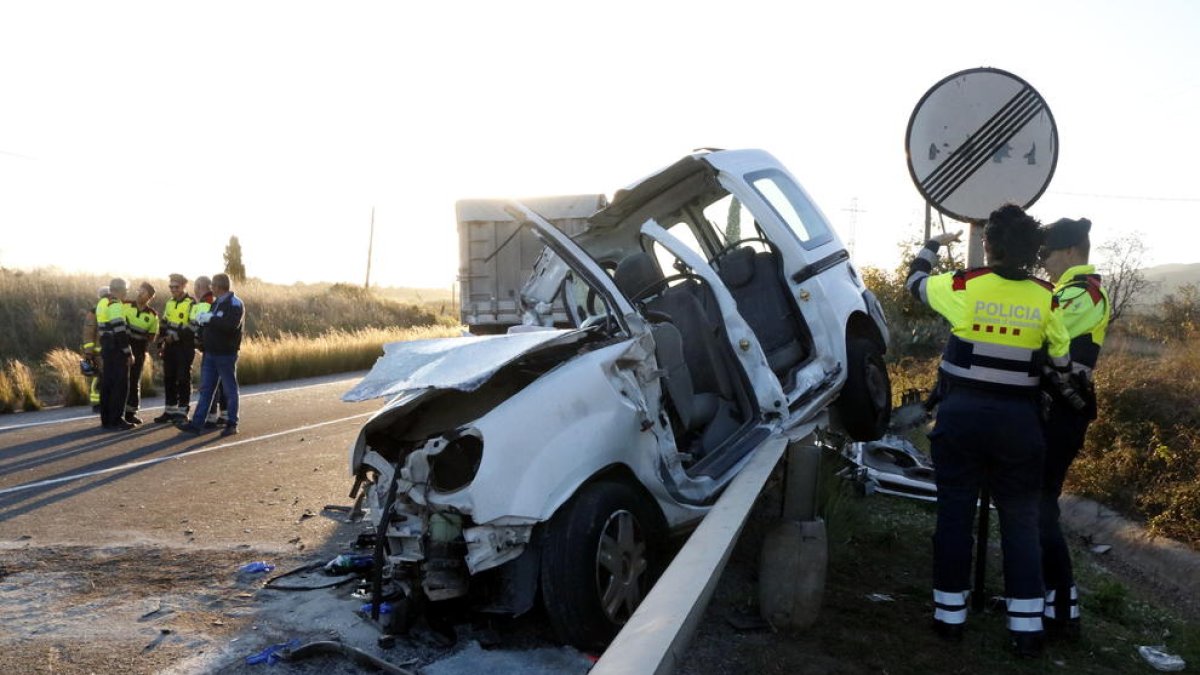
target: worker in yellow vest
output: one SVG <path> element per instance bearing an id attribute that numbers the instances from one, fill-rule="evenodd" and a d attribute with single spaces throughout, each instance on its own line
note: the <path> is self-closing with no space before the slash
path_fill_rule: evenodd
<path id="1" fill-rule="evenodd" d="M 1029 274 L 1036 264 L 1041 237 L 1038 222 L 1016 205 L 1007 205 L 991 213 L 984 232 L 984 245 L 988 266 L 930 276 L 940 246 L 958 240 L 959 233 L 939 235 L 926 243 L 910 266 L 906 286 L 917 298 L 950 321 L 951 333 L 939 367 L 939 405 L 935 427 L 930 435 L 937 491 L 937 520 L 934 538 L 934 629 L 942 639 L 961 641 L 966 622 L 972 557 L 972 531 L 977 499 L 982 488 L 988 489 L 999 511 L 1008 628 L 1012 650 L 1021 657 L 1033 657 L 1042 651 L 1044 594 L 1037 529 L 1039 497 L 1045 448 L 1041 427 L 1039 386 L 1045 367 L 1062 383 L 1069 375 L 1068 337 L 1059 315 L 1054 312 L 1053 287 Z"/>
<path id="2" fill-rule="evenodd" d="M 114 430 L 132 429 L 134 425 L 124 420 L 124 408 L 128 396 L 129 372 L 133 359 L 126 320 L 124 300 L 127 288 L 125 279 L 113 278 L 109 285 L 109 294 L 98 302 L 96 312 L 101 348 L 102 365 L 101 370 L 101 425 L 103 429 Z"/>
<path id="3" fill-rule="evenodd" d="M 172 297 L 167 300 L 163 315 L 163 329 L 160 335 L 160 344 L 163 366 L 165 405 L 163 414 L 153 419 L 157 424 L 187 419 L 190 404 L 192 367 L 195 356 L 195 333 L 192 326 L 191 311 L 196 301 L 187 291 L 188 279 L 180 274 L 174 273 L 169 276 L 169 289 Z"/>
<path id="4" fill-rule="evenodd" d="M 100 370 L 101 350 L 96 312 L 97 306 L 91 305 L 85 309 L 82 328 L 81 352 L 83 356 L 81 363 L 81 371 L 85 379 L 85 387 L 88 391 L 89 399 L 93 413 L 100 413 Z M 109 293 L 109 286 L 100 286 L 97 291 L 97 300 L 103 300 Z"/>
<path id="5" fill-rule="evenodd" d="M 1048 636 L 1074 640 L 1080 637 L 1079 589 L 1075 586 L 1069 550 L 1060 527 L 1058 502 L 1069 467 L 1083 445 L 1088 426 L 1097 413 L 1093 374 L 1111 317 L 1111 304 L 1095 268 L 1089 264 L 1091 222 L 1086 219 L 1061 219 L 1045 227 L 1041 258 L 1043 267 L 1055 282 L 1054 293 L 1057 309 L 1069 336 L 1073 383 L 1087 405 L 1079 410 L 1065 401 L 1051 386 L 1045 395 L 1049 398 L 1045 424 L 1046 458 L 1040 517 L 1040 529 L 1044 580 L 1046 589 L 1044 620 Z"/>
<path id="6" fill-rule="evenodd" d="M 135 300 L 125 302 L 125 316 L 133 358 L 129 374 L 130 381 L 124 411 L 124 421 L 137 425 L 143 422 L 137 414 L 140 407 L 141 391 L 140 384 L 149 345 L 157 338 L 160 324 L 158 312 L 148 305 L 157 292 L 149 282 L 143 282 L 139 287 Z"/>

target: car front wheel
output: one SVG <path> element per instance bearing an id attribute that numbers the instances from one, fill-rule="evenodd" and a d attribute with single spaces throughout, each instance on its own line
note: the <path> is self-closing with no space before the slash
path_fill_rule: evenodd
<path id="1" fill-rule="evenodd" d="M 541 578 L 543 602 L 551 623 L 560 640 L 584 650 L 601 650 L 608 644 L 632 614 L 652 585 L 658 559 L 658 527 L 653 508 L 628 485 L 612 482 L 598 482 L 587 485 L 559 510 L 549 522 L 543 540 Z"/>
<path id="2" fill-rule="evenodd" d="M 837 402 L 838 413 L 847 432 L 855 441 L 868 441 L 880 439 L 888 427 L 891 410 L 891 393 L 889 376 L 883 358 L 883 350 L 875 341 L 864 337 L 850 337 L 847 342 L 847 380 Z"/>

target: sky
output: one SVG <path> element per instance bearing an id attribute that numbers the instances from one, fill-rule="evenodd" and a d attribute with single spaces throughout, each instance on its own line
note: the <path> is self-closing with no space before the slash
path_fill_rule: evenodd
<path id="1" fill-rule="evenodd" d="M 858 264 L 895 267 L 901 242 L 921 236 L 925 207 L 907 172 L 904 143 L 908 118 L 923 93 L 948 74 L 982 65 L 1005 69 L 1039 90 L 1056 119 L 1061 153 L 1053 180 L 1030 212 L 1047 222 L 1062 217 L 1089 217 L 1095 244 L 1134 234 L 1147 246 L 1146 264 L 1200 263 L 1200 131 L 1200 3 L 1181 1 L 906 2 L 473 2 L 51 2 L 0 2 L 0 267 L 162 278 L 176 270 L 191 277 L 220 271 L 229 236 L 238 236 L 249 275 L 275 282 L 364 282 L 372 208 L 375 212 L 372 283 L 449 288 L 459 269 L 454 204 L 457 199 L 613 192 L 701 147 L 765 148 L 790 168 L 842 235 Z"/>

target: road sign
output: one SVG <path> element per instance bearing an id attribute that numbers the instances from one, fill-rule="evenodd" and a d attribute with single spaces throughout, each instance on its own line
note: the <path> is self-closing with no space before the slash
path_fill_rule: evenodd
<path id="1" fill-rule="evenodd" d="M 1058 156 L 1058 134 L 1053 116 L 1043 97 L 1024 80 L 1008 72 L 992 68 L 975 68 L 952 74 L 934 85 L 919 101 L 910 118 L 905 140 L 910 174 L 920 193 L 939 211 L 958 220 L 973 222 L 985 221 L 990 213 L 1007 202 L 1027 208 L 1041 196 L 1053 176 Z"/>

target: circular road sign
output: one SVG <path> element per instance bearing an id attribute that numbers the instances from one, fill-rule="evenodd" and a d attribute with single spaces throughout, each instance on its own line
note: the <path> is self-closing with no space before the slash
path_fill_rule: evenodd
<path id="1" fill-rule="evenodd" d="M 983 221 L 998 207 L 1009 202 L 1028 208 L 1041 196 L 1053 176 L 1058 156 L 1058 134 L 1053 116 L 1043 97 L 1024 80 L 1008 72 L 992 68 L 976 68 L 954 73 L 934 85 L 919 101 L 910 118 L 906 136 L 907 165 L 918 190 L 940 212 L 962 221 Z"/>

